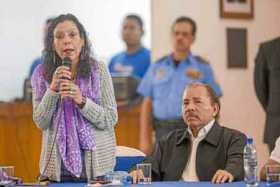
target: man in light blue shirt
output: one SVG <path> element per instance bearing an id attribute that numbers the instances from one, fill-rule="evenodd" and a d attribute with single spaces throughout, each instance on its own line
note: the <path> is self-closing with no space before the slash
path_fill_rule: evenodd
<path id="1" fill-rule="evenodd" d="M 123 22 L 122 31 L 122 38 L 126 45 L 126 50 L 114 55 L 109 64 L 109 69 L 111 73 L 122 73 L 132 75 L 137 77 L 142 78 L 146 72 L 150 64 L 150 51 L 144 47 L 143 47 L 141 43 L 141 39 L 144 33 L 143 25 L 143 21 L 139 16 L 134 14 L 131 14 L 126 16 Z"/>
<path id="2" fill-rule="evenodd" d="M 149 153 L 151 149 L 151 136 L 152 126 L 153 122 L 156 135 L 156 140 L 175 129 L 182 128 L 187 128 L 181 117 L 182 95 L 185 86 L 193 82 L 201 82 L 210 85 L 218 96 L 222 96 L 222 92 L 218 84 L 216 83 L 212 69 L 209 63 L 199 57 L 195 56 L 191 53 L 191 46 L 194 42 L 196 30 L 196 24 L 191 18 L 185 17 L 179 17 L 175 22 L 172 27 L 173 51 L 171 54 L 160 59 L 156 63 L 152 64 L 146 74 L 138 88 L 138 93 L 145 97 L 144 98 L 141 109 L 140 122 L 140 148 L 144 153 Z"/>

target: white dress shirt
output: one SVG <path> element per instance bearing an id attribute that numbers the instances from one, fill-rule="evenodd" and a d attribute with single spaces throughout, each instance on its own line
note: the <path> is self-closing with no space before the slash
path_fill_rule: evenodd
<path id="1" fill-rule="evenodd" d="M 271 153 L 270 159 L 271 159 L 279 163 L 280 163 L 280 137 L 278 137 L 276 141 L 275 146 L 272 152 Z"/>
<path id="2" fill-rule="evenodd" d="M 191 148 L 191 152 L 190 156 L 182 175 L 182 180 L 187 181 L 199 181 L 196 171 L 196 154 L 198 145 L 200 142 L 200 141 L 204 139 L 214 124 L 215 120 L 213 118 L 207 125 L 200 129 L 198 134 L 197 137 L 194 137 L 192 132 L 189 127 L 188 130 L 188 131 L 191 136 L 191 142 L 192 140 Z"/>

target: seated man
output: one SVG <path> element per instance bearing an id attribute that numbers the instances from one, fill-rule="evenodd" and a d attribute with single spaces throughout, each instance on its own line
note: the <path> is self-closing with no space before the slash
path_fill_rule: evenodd
<path id="1" fill-rule="evenodd" d="M 270 157 L 267 162 L 261 169 L 260 176 L 261 180 L 266 180 L 266 176 L 265 167 L 267 165 L 279 165 L 280 167 L 280 137 L 278 137 L 276 141 L 275 146 L 272 152 L 271 153 Z"/>
<path id="2" fill-rule="evenodd" d="M 200 83 L 191 83 L 184 91 L 182 109 L 182 114 L 185 124 L 189 124 L 187 129 L 178 129 L 170 133 L 158 141 L 152 154 L 144 162 L 152 163 L 152 180 L 157 181 L 172 181 L 176 180 L 193 181 L 211 181 L 214 183 L 220 183 L 243 180 L 243 149 L 245 145 L 246 139 L 245 135 L 238 131 L 220 126 L 217 120 L 219 115 L 220 107 L 220 103 L 218 98 L 212 88 L 206 84 Z M 135 183 L 137 177 L 137 172 L 132 170 L 131 174 Z"/>

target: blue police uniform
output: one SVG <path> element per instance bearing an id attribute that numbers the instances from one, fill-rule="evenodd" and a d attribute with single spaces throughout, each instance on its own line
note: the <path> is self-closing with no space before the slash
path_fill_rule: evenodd
<path id="1" fill-rule="evenodd" d="M 126 52 L 126 51 L 119 53 L 112 58 L 109 64 L 109 69 L 111 73 L 127 73 L 135 76 L 139 78 L 142 78 L 146 72 L 150 64 L 150 51 L 147 49 L 143 47 L 142 46 L 139 50 L 134 53 L 131 54 Z"/>
<path id="2" fill-rule="evenodd" d="M 160 120 L 181 119 L 182 117 L 181 106 L 182 108 L 182 95 L 184 90 L 187 85 L 193 82 L 200 82 L 205 83 L 211 86 L 219 97 L 223 94 L 219 86 L 216 82 L 214 76 L 211 66 L 206 62 L 201 60 L 201 58 L 196 57 L 191 54 L 189 54 L 187 58 L 183 60 L 176 66 L 174 62 L 172 55 L 167 56 L 162 58 L 155 63 L 151 65 L 146 74 L 142 80 L 137 90 L 139 94 L 143 95 L 144 97 L 149 96 L 152 100 L 152 107 L 153 115 L 155 119 Z"/>

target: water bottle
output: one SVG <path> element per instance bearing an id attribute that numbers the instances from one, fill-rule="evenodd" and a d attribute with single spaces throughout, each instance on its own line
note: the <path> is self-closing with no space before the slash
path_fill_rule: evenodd
<path id="1" fill-rule="evenodd" d="M 113 171 L 106 173 L 106 175 L 105 176 L 106 180 L 111 181 L 111 184 L 114 185 L 130 185 L 132 182 L 132 177 L 125 171 Z"/>
<path id="2" fill-rule="evenodd" d="M 255 146 L 253 144 L 253 140 L 251 137 L 247 137 L 247 142 L 245 147 L 244 148 L 244 180 L 246 184 L 247 187 L 253 187 L 258 185 L 257 168 L 258 163 L 257 158 L 257 154 Z"/>

